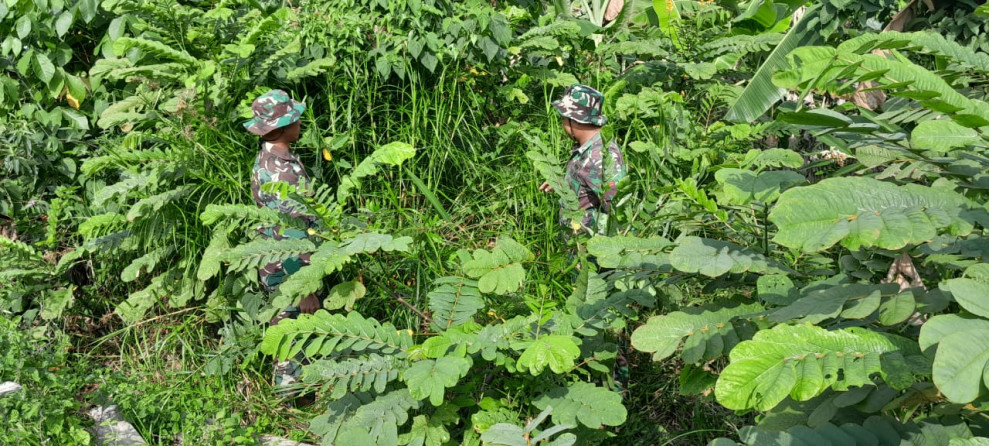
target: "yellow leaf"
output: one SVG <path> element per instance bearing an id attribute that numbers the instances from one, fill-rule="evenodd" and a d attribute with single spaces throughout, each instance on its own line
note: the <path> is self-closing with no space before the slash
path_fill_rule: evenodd
<path id="1" fill-rule="evenodd" d="M 66 92 L 66 99 L 70 107 L 71 107 L 78 110 L 80 106 L 80 101 L 72 96 L 70 92 Z"/>
<path id="2" fill-rule="evenodd" d="M 324 148 L 323 150 L 322 148 L 322 154 L 323 158 L 327 161 L 332 161 L 332 155 L 329 149 Z"/>

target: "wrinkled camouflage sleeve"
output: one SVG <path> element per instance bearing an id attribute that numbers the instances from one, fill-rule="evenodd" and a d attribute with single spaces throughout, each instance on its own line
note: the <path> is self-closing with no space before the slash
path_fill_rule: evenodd
<path id="1" fill-rule="evenodd" d="M 608 145 L 607 152 L 610 156 L 606 159 L 603 155 L 603 145 L 596 145 L 592 147 L 587 162 L 576 171 L 574 175 L 581 184 L 582 188 L 586 188 L 594 196 L 587 196 L 593 206 L 606 213 L 610 212 L 612 199 L 617 195 L 617 184 L 625 175 L 626 171 L 625 162 L 621 152 L 616 143 L 613 141 Z"/>

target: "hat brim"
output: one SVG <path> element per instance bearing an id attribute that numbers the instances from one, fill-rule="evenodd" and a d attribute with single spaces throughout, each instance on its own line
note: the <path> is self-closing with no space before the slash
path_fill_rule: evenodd
<path id="1" fill-rule="evenodd" d="M 561 105 L 561 101 L 557 100 L 551 103 L 551 104 L 558 114 L 562 117 L 568 118 L 576 122 L 598 126 L 603 126 L 607 123 L 607 119 L 603 114 L 596 117 L 589 119 L 575 117 L 565 112 Z"/>
<path id="2" fill-rule="evenodd" d="M 262 136 L 272 131 L 292 124 L 299 121 L 302 114 L 306 108 L 305 103 L 293 100 L 291 100 L 292 108 L 289 113 L 277 118 L 269 120 L 265 120 L 257 118 L 252 119 L 243 123 L 243 125 L 249 132 L 259 136 Z"/>

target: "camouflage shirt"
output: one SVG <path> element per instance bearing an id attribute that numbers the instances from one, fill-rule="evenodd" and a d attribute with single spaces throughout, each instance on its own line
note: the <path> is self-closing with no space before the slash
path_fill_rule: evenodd
<path id="1" fill-rule="evenodd" d="M 291 198 L 281 199 L 278 195 L 261 191 L 261 185 L 272 182 L 282 181 L 297 185 L 303 180 L 308 181 L 309 177 L 304 167 L 294 153 L 283 154 L 273 151 L 271 143 L 263 142 L 252 171 L 251 184 L 253 198 L 259 207 L 266 207 L 302 219 L 308 224 L 312 225 L 312 217 L 302 214 L 304 206 Z M 291 257 L 282 261 L 270 263 L 259 269 L 260 279 L 269 292 L 273 292 L 286 277 L 309 263 L 310 253 Z M 307 238 L 307 234 L 300 229 L 290 228 L 283 231 L 278 226 L 257 228 L 262 237 L 278 240 Z"/>
<path id="2" fill-rule="evenodd" d="M 606 163 L 603 158 L 604 146 L 600 133 L 598 133 L 584 144 L 573 148 L 571 152 L 571 157 L 567 163 L 564 181 L 571 186 L 577 196 L 580 208 L 586 210 L 579 227 L 561 214 L 560 224 L 577 232 L 582 229 L 592 234 L 602 233 L 606 228 L 607 215 L 611 208 L 611 202 L 617 192 L 617 184 L 626 174 L 626 168 L 623 156 L 616 142 L 612 140 L 608 145 L 608 151 L 611 159 Z"/>

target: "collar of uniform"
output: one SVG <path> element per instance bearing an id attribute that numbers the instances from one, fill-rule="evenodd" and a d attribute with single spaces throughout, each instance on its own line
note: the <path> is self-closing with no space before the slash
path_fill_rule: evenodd
<path id="1" fill-rule="evenodd" d="M 576 144 L 572 150 L 572 155 L 582 155 L 588 150 L 596 144 L 601 142 L 602 138 L 600 132 L 598 132 L 582 145 L 578 146 Z"/>
<path id="2" fill-rule="evenodd" d="M 271 150 L 273 144 L 266 141 L 262 144 L 263 151 L 271 155 L 280 159 L 293 162 L 297 162 L 299 161 L 297 156 L 291 153 L 291 151 L 284 154 L 281 154 L 275 151 Z"/>

